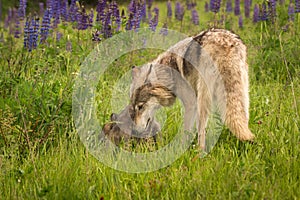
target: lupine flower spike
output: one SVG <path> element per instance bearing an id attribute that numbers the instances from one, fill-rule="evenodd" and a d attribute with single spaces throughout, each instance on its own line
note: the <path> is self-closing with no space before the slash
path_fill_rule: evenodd
<path id="1" fill-rule="evenodd" d="M 291 3 L 290 2 L 288 9 L 289 22 L 290 21 L 294 21 L 295 9 L 293 4 Z"/>
<path id="2" fill-rule="evenodd" d="M 199 16 L 197 11 L 195 10 L 197 9 L 193 9 L 192 12 L 192 20 L 193 24 L 198 25 L 199 25 Z"/>
<path id="3" fill-rule="evenodd" d="M 253 23 L 255 23 L 259 22 L 260 18 L 259 8 L 258 4 L 255 4 L 253 12 Z"/>
<path id="4" fill-rule="evenodd" d="M 169 0 L 167 3 L 167 17 L 170 18 L 172 17 L 172 8 L 171 1 Z"/>
<path id="5" fill-rule="evenodd" d="M 221 1 L 222 0 L 210 0 L 210 10 L 215 13 L 218 13 L 220 9 Z"/>
<path id="6" fill-rule="evenodd" d="M 155 31 L 158 24 L 159 9 L 156 7 L 153 9 L 154 14 L 153 18 L 150 20 L 149 24 L 150 30 Z"/>
<path id="7" fill-rule="evenodd" d="M 205 4 L 205 12 L 209 12 L 209 5 L 206 1 Z"/>
<path id="8" fill-rule="evenodd" d="M 175 18 L 180 21 L 184 20 L 183 19 L 184 13 L 184 6 L 180 4 L 181 3 L 177 1 L 176 3 L 175 10 Z"/>
<path id="9" fill-rule="evenodd" d="M 295 13 L 300 13 L 300 0 L 295 0 Z"/>
<path id="10" fill-rule="evenodd" d="M 40 31 L 40 43 L 44 43 L 46 40 L 48 36 L 50 28 L 51 18 L 50 11 L 51 10 L 47 9 L 44 14 L 44 16 L 42 20 L 42 23 Z"/>
<path id="11" fill-rule="evenodd" d="M 233 8 L 232 10 L 232 0 L 227 0 L 226 5 L 226 12 L 228 13 L 232 12 Z"/>
<path id="12" fill-rule="evenodd" d="M 237 16 L 241 15 L 240 14 L 240 0 L 235 0 L 234 14 Z"/>
<path id="13" fill-rule="evenodd" d="M 166 24 L 165 22 L 162 28 L 161 27 L 160 34 L 162 34 L 163 36 L 167 36 L 168 34 L 167 22 Z"/>
<path id="14" fill-rule="evenodd" d="M 251 0 L 245 0 L 244 3 L 244 13 L 246 18 L 249 18 L 250 16 L 250 12 Z"/>

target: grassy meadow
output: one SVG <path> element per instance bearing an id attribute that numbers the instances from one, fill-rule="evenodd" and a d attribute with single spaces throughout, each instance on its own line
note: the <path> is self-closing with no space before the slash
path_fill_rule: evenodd
<path id="1" fill-rule="evenodd" d="M 29 52 L 23 45 L 23 38 L 14 38 L 4 26 L 4 22 L 0 21 L 0 96 L 0 199 L 271 199 L 300 199 L 300 83 L 300 27 L 300 14 L 296 12 L 294 22 L 288 19 L 288 1 L 277 5 L 277 16 L 272 20 L 253 23 L 251 18 L 243 18 L 243 27 L 239 27 L 238 18 L 232 13 L 224 13 L 225 3 L 222 3 L 220 13 L 204 12 L 204 1 L 199 1 L 195 9 L 199 12 L 200 25 L 192 25 L 190 11 L 186 10 L 183 20 L 178 22 L 174 17 L 167 19 L 167 7 L 164 1 L 154 1 L 153 6 L 159 8 L 159 17 L 157 31 L 166 23 L 168 28 L 179 31 L 187 35 L 193 35 L 213 26 L 229 29 L 240 35 L 248 49 L 249 74 L 250 78 L 250 130 L 257 136 L 254 144 L 240 142 L 224 127 L 219 140 L 211 152 L 203 158 L 196 158 L 200 151 L 194 144 L 177 160 L 172 164 L 155 172 L 133 174 L 115 170 L 104 165 L 92 156 L 80 140 L 74 125 L 72 115 L 72 95 L 74 82 L 80 70 L 80 66 L 88 54 L 102 42 L 92 41 L 91 35 L 95 30 L 95 26 L 85 30 L 75 30 L 71 23 L 61 24 L 55 29 L 51 30 L 46 42 Z M 112 63 L 100 79 L 97 89 L 97 116 L 100 124 L 107 122 L 112 111 L 111 100 L 114 84 L 135 65 L 141 65 L 155 58 L 161 50 L 145 49 L 124 55 Z M 161 134 L 166 141 L 176 130 L 179 119 L 175 120 L 171 117 L 181 116 L 177 108 L 171 109 L 165 130 Z M 57 30 L 62 33 L 61 39 L 57 40 Z M 143 22 L 141 27 L 148 27 L 147 23 Z M 243 4 L 241 4 L 241 15 L 243 15 Z M 173 11 L 176 3 L 172 1 Z M 126 9 L 127 4 L 120 6 Z M 122 26 L 120 31 L 126 31 Z M 256 1 L 252 4 L 262 2 Z"/>

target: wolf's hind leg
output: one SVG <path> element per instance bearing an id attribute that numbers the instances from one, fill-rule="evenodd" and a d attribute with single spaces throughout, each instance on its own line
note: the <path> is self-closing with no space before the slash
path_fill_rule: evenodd
<path id="1" fill-rule="evenodd" d="M 198 126 L 198 144 L 203 151 L 205 151 L 205 147 L 206 143 L 205 144 L 206 137 L 206 133 L 205 129 L 207 125 L 210 112 L 211 108 L 212 98 L 211 94 L 209 93 L 205 84 L 201 84 L 199 85 L 197 101 L 198 101 L 198 121 L 199 119 Z"/>

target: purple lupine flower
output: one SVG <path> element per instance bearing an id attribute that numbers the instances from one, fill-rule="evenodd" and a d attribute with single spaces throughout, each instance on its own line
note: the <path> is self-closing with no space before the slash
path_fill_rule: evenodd
<path id="1" fill-rule="evenodd" d="M 163 27 L 161 28 L 160 33 L 161 35 L 166 36 L 168 35 L 168 32 L 167 23 L 164 23 Z"/>
<path id="2" fill-rule="evenodd" d="M 153 2 L 153 0 L 147 0 L 148 11 L 149 10 L 150 12 Z"/>
<path id="3" fill-rule="evenodd" d="M 266 4 L 264 2 L 261 7 L 260 16 L 260 20 L 264 21 L 268 20 L 268 16 Z"/>
<path id="4" fill-rule="evenodd" d="M 15 38 L 19 38 L 21 33 L 20 30 L 20 21 L 24 20 L 24 19 L 26 15 L 26 5 L 27 1 L 25 0 L 20 0 L 19 7 L 17 11 L 17 16 L 15 22 L 15 27 L 14 36 Z"/>
<path id="5" fill-rule="evenodd" d="M 210 10 L 215 13 L 218 13 L 220 9 L 221 4 L 221 0 L 210 0 Z"/>
<path id="6" fill-rule="evenodd" d="M 49 10 L 51 17 L 52 15 L 53 7 L 52 9 L 53 5 L 52 0 L 46 0 L 46 8 Z"/>
<path id="7" fill-rule="evenodd" d="M 78 11 L 77 14 L 77 18 L 76 16 L 77 22 L 77 29 L 80 30 L 86 30 L 88 27 L 89 21 L 88 23 L 89 19 L 87 18 L 89 18 L 84 7 L 82 7 L 81 11 Z"/>
<path id="8" fill-rule="evenodd" d="M 243 28 L 243 19 L 241 14 L 239 17 L 238 24 L 239 24 L 239 28 Z"/>
<path id="9" fill-rule="evenodd" d="M 29 23 L 28 32 L 28 40 L 27 45 L 26 47 L 29 52 L 32 51 L 33 43 L 33 37 L 34 31 L 33 22 L 32 18 Z"/>
<path id="10" fill-rule="evenodd" d="M 4 28 L 8 28 L 9 25 L 12 18 L 12 10 L 10 7 L 8 10 L 8 13 L 4 21 Z"/>
<path id="11" fill-rule="evenodd" d="M 53 3 L 53 13 L 52 11 L 53 15 L 53 23 L 52 27 L 53 29 L 56 28 L 57 28 L 57 27 L 60 22 L 60 13 L 58 8 L 56 7 L 58 7 L 56 3 Z M 58 1 L 57 2 L 58 4 Z"/>
<path id="12" fill-rule="evenodd" d="M 237 16 L 240 15 L 240 0 L 235 0 L 234 14 Z"/>
<path id="13" fill-rule="evenodd" d="M 110 10 L 109 9 L 105 16 L 103 25 L 102 30 L 104 38 L 108 38 L 112 37 L 112 26 L 111 28 L 112 22 L 111 24 L 112 20 L 111 22 L 112 15 L 112 11 Z"/>
<path id="14" fill-rule="evenodd" d="M 92 33 L 92 41 L 100 42 L 102 40 L 100 36 L 101 35 L 101 31 L 97 30 L 96 31 Z"/>
<path id="15" fill-rule="evenodd" d="M 205 12 L 209 12 L 209 5 L 206 1 L 205 4 Z"/>
<path id="16" fill-rule="evenodd" d="M 81 25 L 80 29 L 81 28 L 80 30 L 86 30 L 89 26 L 89 17 L 86 12 L 84 8 L 82 9 L 81 18 Z"/>
<path id="17" fill-rule="evenodd" d="M 24 43 L 24 48 L 26 48 L 27 50 L 28 46 L 29 34 L 29 28 L 30 24 L 29 19 L 27 16 L 25 23 L 24 30 L 24 40 L 23 45 Z"/>
<path id="18" fill-rule="evenodd" d="M 58 31 L 56 33 L 56 42 L 59 42 L 62 36 L 62 33 Z"/>
<path id="19" fill-rule="evenodd" d="M 94 16 L 94 12 L 92 8 L 91 8 L 88 18 L 88 25 L 89 27 L 93 27 Z"/>
<path id="20" fill-rule="evenodd" d="M 198 25 L 199 25 L 199 16 L 197 11 L 195 10 L 197 9 L 193 9 L 192 12 L 192 20 L 193 24 Z"/>
<path id="21" fill-rule="evenodd" d="M 250 3 L 251 5 L 251 0 L 244 0 L 244 13 L 246 18 L 249 18 L 250 16 L 250 5 L 251 7 Z"/>
<path id="22" fill-rule="evenodd" d="M 60 9 L 61 19 L 66 22 L 69 21 L 68 10 L 68 0 L 64 0 L 62 1 L 61 1 L 60 5 Z"/>
<path id="23" fill-rule="evenodd" d="M 47 9 L 44 14 L 42 21 L 42 23 L 40 31 L 40 43 L 44 43 L 46 40 L 48 36 L 50 28 L 51 18 L 50 10 L 48 9 Z"/>
<path id="24" fill-rule="evenodd" d="M 34 49 L 36 49 L 37 45 L 38 36 L 39 26 L 39 18 L 35 16 L 34 18 L 33 16 L 29 22 L 29 19 L 28 19 L 25 24 L 26 28 L 26 38 L 24 34 L 24 47 L 30 52 Z M 25 34 L 25 29 L 24 32 Z"/>
<path id="25" fill-rule="evenodd" d="M 147 17 L 147 6 L 145 1 L 141 2 L 141 6 L 140 4 L 141 8 L 141 18 L 144 19 Z"/>
<path id="26" fill-rule="evenodd" d="M 44 4 L 45 3 L 41 2 L 39 4 L 39 15 L 42 16 L 43 16 L 44 12 Z"/>
<path id="27" fill-rule="evenodd" d="M 142 17 L 142 13 L 143 5 L 139 3 L 134 0 L 132 0 L 129 7 L 129 18 L 127 22 L 126 29 L 129 30 L 133 29 L 136 30 L 140 27 L 140 25 Z"/>
<path id="28" fill-rule="evenodd" d="M 71 0 L 71 2 L 69 10 L 69 20 L 67 20 L 71 22 L 75 22 L 78 20 L 76 19 L 78 15 L 77 16 L 78 10 L 77 3 L 76 5 L 77 0 Z"/>
<path id="29" fill-rule="evenodd" d="M 97 22 L 102 21 L 102 23 L 105 16 L 105 10 L 107 6 L 107 1 L 105 0 L 98 0 L 98 3 L 96 9 L 97 13 L 96 20 Z"/>
<path id="30" fill-rule="evenodd" d="M 136 5 L 136 1 L 135 0 L 131 0 L 129 4 L 128 5 L 127 10 L 128 8 L 128 11 L 133 13 L 136 6 L 135 3 Z"/>
<path id="31" fill-rule="evenodd" d="M 52 14 L 54 15 L 52 15 L 54 19 L 56 19 L 58 15 L 59 18 L 60 12 L 60 7 L 59 9 L 60 5 L 58 0 L 52 0 Z"/>
<path id="32" fill-rule="evenodd" d="M 127 21 L 125 29 L 128 30 L 132 30 L 134 26 L 134 19 L 133 21 L 134 14 L 133 13 L 129 13 L 129 17 Z"/>
<path id="33" fill-rule="evenodd" d="M 190 2 L 190 0 L 186 0 L 186 5 L 188 10 L 192 10 L 195 6 L 196 7 L 197 4 L 194 2 Z"/>
<path id="34" fill-rule="evenodd" d="M 155 13 L 153 17 L 149 22 L 149 24 L 150 30 L 155 31 L 158 24 L 159 9 L 156 7 L 153 9 L 154 14 Z"/>
<path id="35" fill-rule="evenodd" d="M 254 5 L 253 16 L 253 23 L 258 23 L 256 22 L 260 21 L 260 17 L 259 8 L 258 4 L 256 4 Z"/>
<path id="36" fill-rule="evenodd" d="M 17 22 L 15 21 L 18 21 L 17 13 L 17 9 L 16 8 L 10 9 L 12 8 L 9 8 L 8 15 L 6 19 L 5 20 L 4 27 L 9 29 L 9 34 L 15 34 L 15 26 L 17 25 L 13 24 Z M 19 27 L 18 24 L 17 26 Z"/>
<path id="37" fill-rule="evenodd" d="M 268 2 L 269 16 L 273 19 L 271 20 L 275 20 L 276 16 L 276 0 L 269 0 Z"/>
<path id="38" fill-rule="evenodd" d="M 170 18 L 172 17 L 172 7 L 171 2 L 172 1 L 168 0 L 167 5 L 167 17 Z"/>
<path id="39" fill-rule="evenodd" d="M 300 13 L 300 0 L 295 0 L 295 13 Z"/>
<path id="40" fill-rule="evenodd" d="M 120 13 L 118 5 L 115 1 L 114 1 L 110 3 L 109 8 L 111 10 L 112 14 L 113 20 L 115 23 L 116 27 L 115 27 L 117 32 L 118 31 L 119 31 L 121 24 L 121 20 Z"/>
<path id="41" fill-rule="evenodd" d="M 18 17 L 17 16 L 15 23 L 15 27 L 14 36 L 15 38 L 19 38 L 21 33 L 20 30 L 20 22 Z"/>
<path id="42" fill-rule="evenodd" d="M 177 1 L 175 7 L 175 18 L 180 21 L 184 20 L 183 19 L 184 13 L 184 6 L 180 4 L 181 3 Z"/>
<path id="43" fill-rule="evenodd" d="M 229 13 L 233 11 L 232 6 L 232 0 L 227 0 L 226 5 L 226 12 Z"/>
<path id="44" fill-rule="evenodd" d="M 31 36 L 32 38 L 32 48 L 35 49 L 36 49 L 37 45 L 39 30 L 40 26 L 39 28 L 39 19 L 36 15 L 32 20 L 33 32 Z"/>
<path id="45" fill-rule="evenodd" d="M 20 0 L 18 11 L 18 14 L 19 20 L 23 20 L 25 18 L 26 14 L 26 8 L 27 0 Z"/>
<path id="46" fill-rule="evenodd" d="M 294 21 L 295 15 L 295 9 L 293 4 L 291 3 L 290 2 L 288 9 L 289 22 L 290 21 Z"/>

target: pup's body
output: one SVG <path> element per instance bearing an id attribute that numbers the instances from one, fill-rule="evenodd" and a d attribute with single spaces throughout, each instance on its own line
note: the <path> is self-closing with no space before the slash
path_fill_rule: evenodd
<path id="1" fill-rule="evenodd" d="M 122 110 L 120 114 L 118 114 L 112 113 L 110 118 L 111 122 L 107 123 L 103 126 L 103 130 L 102 130 L 105 136 L 115 144 L 118 145 L 123 141 L 125 142 L 131 139 L 136 139 L 138 142 L 142 139 L 147 139 L 151 137 L 153 137 L 154 141 L 156 141 L 156 136 L 157 134 L 160 130 L 160 124 L 154 120 L 149 125 L 147 129 L 142 132 L 136 132 L 133 127 L 133 123 L 130 116 L 129 106 L 128 106 L 123 110 Z"/>
<path id="2" fill-rule="evenodd" d="M 131 116 L 137 129 L 140 131 L 146 130 L 150 123 L 154 118 L 155 111 L 161 106 L 171 106 L 177 97 L 181 99 L 185 108 L 185 113 L 184 126 L 185 130 L 191 130 L 194 124 L 194 119 L 196 119 L 198 131 L 198 142 L 201 148 L 205 150 L 205 131 L 212 103 L 216 103 L 218 107 L 223 121 L 238 139 L 251 141 L 255 138 L 248 127 L 249 114 L 248 75 L 248 65 L 246 61 L 246 47 L 238 36 L 230 31 L 219 29 L 212 29 L 201 33 L 197 36 L 188 38 L 178 43 L 162 54 L 154 61 L 139 68 L 133 68 L 133 79 L 131 87 L 131 101 L 132 111 Z"/>

